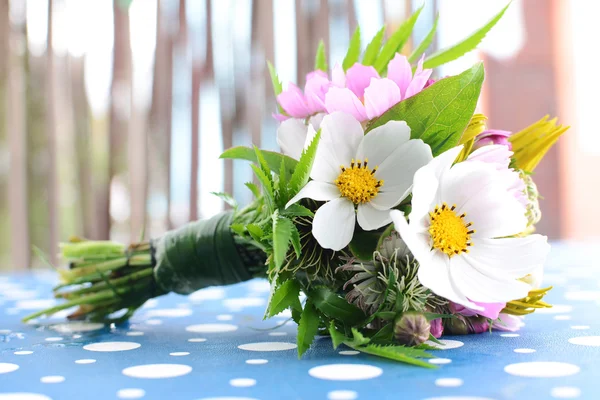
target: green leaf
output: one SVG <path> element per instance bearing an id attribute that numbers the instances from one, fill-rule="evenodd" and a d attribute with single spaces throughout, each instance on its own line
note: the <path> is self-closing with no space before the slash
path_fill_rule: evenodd
<path id="1" fill-rule="evenodd" d="M 435 319 L 442 318 L 442 319 L 447 318 L 455 318 L 455 315 L 453 314 L 444 314 L 436 313 L 426 312 L 422 314 L 426 317 L 427 321 L 431 321 Z"/>
<path id="2" fill-rule="evenodd" d="M 239 235 L 244 235 L 246 230 L 243 224 L 237 224 L 235 223 L 230 225 L 230 229 Z"/>
<path id="3" fill-rule="evenodd" d="M 361 27 L 357 26 L 351 38 L 348 50 L 342 64 L 343 70 L 346 71 L 359 60 L 361 49 L 361 45 L 360 28 Z"/>
<path id="4" fill-rule="evenodd" d="M 373 38 L 366 48 L 363 58 L 362 64 L 367 66 L 372 65 L 375 61 L 379 52 L 385 31 L 385 26 L 383 26 L 377 33 Z"/>
<path id="5" fill-rule="evenodd" d="M 396 313 L 391 311 L 382 311 L 376 313 L 376 316 L 384 320 L 392 320 L 396 317 Z"/>
<path id="6" fill-rule="evenodd" d="M 259 198 L 261 194 L 260 191 L 260 190 L 254 183 L 250 182 L 246 182 L 245 185 L 252 193 L 253 194 L 255 198 Z"/>
<path id="7" fill-rule="evenodd" d="M 296 254 L 296 258 L 299 259 L 301 256 L 302 246 L 300 240 L 300 236 L 298 230 L 294 224 L 292 224 L 291 241 L 293 247 Z"/>
<path id="8" fill-rule="evenodd" d="M 431 29 L 421 43 L 413 51 L 408 58 L 409 64 L 417 61 L 432 43 L 436 32 L 439 19 L 439 15 L 437 15 L 433 25 Z"/>
<path id="9" fill-rule="evenodd" d="M 270 182 L 272 188 L 275 189 L 275 187 L 273 179 L 271 172 L 271 170 L 262 153 L 260 149 L 255 146 L 253 146 L 253 147 L 257 161 L 257 163 L 268 178 Z"/>
<path id="10" fill-rule="evenodd" d="M 371 337 L 371 341 L 373 342 L 382 341 L 386 341 L 386 342 L 391 340 L 393 334 L 394 322 L 390 322 L 384 326 Z"/>
<path id="11" fill-rule="evenodd" d="M 246 229 L 250 235 L 255 241 L 260 242 L 264 236 L 264 232 L 261 227 L 255 224 L 247 224 Z"/>
<path id="12" fill-rule="evenodd" d="M 318 331 L 319 325 L 319 315 L 309 298 L 306 303 L 299 322 L 297 336 L 298 357 L 300 358 L 308 349 L 312 343 Z"/>
<path id="13" fill-rule="evenodd" d="M 287 208 L 281 211 L 281 215 L 291 217 L 313 217 L 314 213 L 309 209 L 301 205 L 296 203 L 291 205 Z"/>
<path id="14" fill-rule="evenodd" d="M 314 137 L 308 147 L 304 150 L 290 179 L 289 186 L 289 192 L 290 198 L 294 196 L 306 185 L 309 180 L 312 168 L 321 134 L 320 129 Z"/>
<path id="15" fill-rule="evenodd" d="M 366 338 L 356 328 L 352 328 L 351 331 L 353 335 L 352 345 L 354 345 L 359 346 L 364 345 L 370 342 L 370 338 Z"/>
<path id="16" fill-rule="evenodd" d="M 237 202 L 230 194 L 222 192 L 212 192 L 210 193 L 218 197 L 233 208 L 233 209 L 237 209 L 238 208 L 238 204 Z"/>
<path id="17" fill-rule="evenodd" d="M 279 169 L 283 158 L 288 172 L 291 175 L 299 162 L 278 152 L 263 150 L 261 152 L 268 165 L 270 170 L 275 173 L 279 173 Z M 256 156 L 254 149 L 241 146 L 228 149 L 220 155 L 220 158 L 227 159 L 238 159 L 245 160 L 257 163 L 259 162 Z"/>
<path id="18" fill-rule="evenodd" d="M 401 51 L 403 47 L 409 39 L 415 24 L 424 6 L 423 4 L 413 15 L 400 25 L 400 27 L 388 38 L 374 64 L 374 67 L 381 75 L 387 68 L 388 63 L 390 62 L 397 52 Z"/>
<path id="19" fill-rule="evenodd" d="M 275 199 L 274 192 L 272 184 L 272 177 L 266 175 L 262 169 L 256 165 L 252 164 L 251 167 L 257 177 L 259 181 L 263 187 L 264 193 L 264 198 L 266 199 L 270 212 L 274 212 L 272 211 L 275 210 L 275 202 L 274 204 Z"/>
<path id="20" fill-rule="evenodd" d="M 437 366 L 416 358 L 412 355 L 415 349 L 402 346 L 389 346 L 373 344 L 367 344 L 369 345 L 358 347 L 360 346 L 349 346 L 357 350 L 369 354 L 374 355 L 409 364 L 426 368 L 435 369 Z"/>
<path id="21" fill-rule="evenodd" d="M 324 40 L 320 40 L 317 51 L 315 59 L 315 70 L 320 70 L 326 72 L 327 72 L 328 68 L 327 67 L 327 63 L 325 51 L 325 45 L 323 41 Z"/>
<path id="22" fill-rule="evenodd" d="M 283 264 L 285 260 L 290 243 L 292 235 L 293 224 L 287 217 L 279 217 L 277 210 L 273 216 L 273 255 L 276 269 L 279 269 Z"/>
<path id="23" fill-rule="evenodd" d="M 267 62 L 268 68 L 271 79 L 275 97 L 277 97 L 283 91 L 282 84 L 273 65 L 268 61 Z M 279 113 L 282 114 L 287 115 L 279 103 L 277 101 L 277 105 Z"/>
<path id="24" fill-rule="evenodd" d="M 429 338 L 428 340 L 433 342 L 439 345 L 445 346 L 445 344 L 444 343 L 440 341 L 436 338 L 430 333 Z"/>
<path id="25" fill-rule="evenodd" d="M 352 304 L 348 303 L 345 299 L 334 293 L 329 289 L 325 287 L 317 287 L 309 291 L 308 296 L 313 302 L 314 306 L 324 314 L 330 318 L 336 319 L 348 325 L 356 325 L 365 319 L 366 317 L 362 310 Z"/>
<path id="26" fill-rule="evenodd" d="M 431 147 L 433 155 L 436 156 L 448 149 L 456 146 L 464 130 L 467 126 L 476 107 L 484 77 L 483 64 L 480 62 L 459 75 L 443 79 L 421 92 L 398 104 L 373 121 L 368 127 L 367 132 L 392 120 L 405 121 L 411 129 L 411 139 L 421 139 Z"/>
<path id="27" fill-rule="evenodd" d="M 279 208 L 283 208 L 289 199 L 287 174 L 284 160 L 282 160 L 280 166 L 279 176 L 278 183 L 278 194 L 277 199 Z"/>
<path id="28" fill-rule="evenodd" d="M 334 350 L 338 348 L 337 347 L 344 342 L 348 340 L 345 335 L 337 330 L 335 326 L 335 322 L 332 320 L 330 323 L 329 328 L 329 332 L 331 337 Z"/>
<path id="29" fill-rule="evenodd" d="M 507 9 L 510 5 L 510 3 L 506 6 L 484 26 L 475 32 L 469 37 L 449 48 L 441 50 L 433 54 L 425 60 L 423 68 L 431 69 L 441 65 L 445 64 L 458 58 L 470 51 L 474 50 L 484 38 L 487 34 L 502 17 Z"/>
<path id="30" fill-rule="evenodd" d="M 369 231 L 357 230 L 354 234 L 352 240 L 349 245 L 350 251 L 352 252 L 353 256 L 360 260 L 365 261 L 371 260 L 373 257 L 373 252 L 377 250 L 378 241 L 381 234 L 375 231 Z"/>
<path id="31" fill-rule="evenodd" d="M 278 314 L 290 307 L 298 310 L 302 309 L 299 299 L 300 285 L 294 278 L 286 281 L 276 289 L 271 298 L 265 314 L 264 319 L 269 318 Z"/>

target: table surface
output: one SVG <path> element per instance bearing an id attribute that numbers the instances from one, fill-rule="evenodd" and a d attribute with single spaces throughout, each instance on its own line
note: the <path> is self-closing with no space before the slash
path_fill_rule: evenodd
<path id="1" fill-rule="evenodd" d="M 298 361 L 295 347 L 296 325 L 285 314 L 263 322 L 262 317 L 269 288 L 266 281 L 256 280 L 224 288 L 209 288 L 186 297 L 169 295 L 147 302 L 127 325 L 106 327 L 83 323 L 65 324 L 64 314 L 43 322 L 43 326 L 21 324 L 20 317 L 55 302 L 48 296 L 55 277 L 51 275 L 0 276 L 0 400 L 87 399 L 141 398 L 146 399 L 340 399 L 526 399 L 567 398 L 598 399 L 600 386 L 600 322 L 600 267 L 595 258 L 599 245 L 555 244 L 547 266 L 544 283 L 555 286 L 548 297 L 554 308 L 527 317 L 519 335 L 499 332 L 445 338 L 448 344 L 445 349 L 434 351 L 439 368 L 432 370 L 403 365 L 341 348 L 333 351 L 329 337 L 318 338 L 302 359 Z"/>

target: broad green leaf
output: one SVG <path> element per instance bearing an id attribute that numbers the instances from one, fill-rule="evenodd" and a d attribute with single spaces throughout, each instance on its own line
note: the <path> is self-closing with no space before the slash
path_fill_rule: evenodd
<path id="1" fill-rule="evenodd" d="M 273 216 L 273 235 L 272 239 L 273 243 L 273 255 L 275 263 L 275 267 L 278 269 L 282 266 L 285 260 L 290 243 L 292 235 L 293 223 L 288 219 L 284 217 L 280 217 L 277 212 Z"/>
<path id="2" fill-rule="evenodd" d="M 367 231 L 359 230 L 354 233 L 352 240 L 349 245 L 350 250 L 355 258 L 363 261 L 367 261 L 373 259 L 373 252 L 377 250 L 378 241 L 381 235 L 381 234 L 375 231 Z"/>
<path id="3" fill-rule="evenodd" d="M 383 311 L 376 313 L 376 316 L 384 320 L 392 320 L 396 317 L 396 313 L 391 311 Z"/>
<path id="4" fill-rule="evenodd" d="M 252 193 L 253 194 L 255 198 L 259 198 L 261 194 L 260 191 L 260 190 L 254 183 L 250 182 L 246 182 L 245 185 Z"/>
<path id="5" fill-rule="evenodd" d="M 433 25 L 430 31 L 417 47 L 413 51 L 408 58 L 408 61 L 411 63 L 416 62 L 422 55 L 426 51 L 433 41 L 436 32 L 439 19 L 439 15 L 437 15 Z"/>
<path id="6" fill-rule="evenodd" d="M 286 168 L 289 174 L 292 174 L 298 162 L 290 157 L 289 157 L 277 152 L 262 150 L 261 152 L 271 171 L 278 174 L 282 158 L 285 162 Z M 227 159 L 239 159 L 254 162 L 258 162 L 254 149 L 246 147 L 240 146 L 238 147 L 234 147 L 227 150 L 221 154 L 220 158 Z"/>
<path id="7" fill-rule="evenodd" d="M 404 22 L 400 26 L 388 39 L 381 50 L 374 64 L 374 68 L 381 74 L 386 70 L 388 64 L 393 58 L 397 52 L 401 51 L 403 47 L 409 39 L 415 24 L 424 6 L 423 5 L 409 18 Z"/>
<path id="8" fill-rule="evenodd" d="M 254 164 L 252 164 L 251 167 L 257 177 L 259 181 L 263 187 L 264 193 L 264 198 L 266 199 L 268 207 L 271 212 L 275 209 L 274 196 L 274 190 L 272 184 L 272 177 L 266 175 L 261 168 Z"/>
<path id="9" fill-rule="evenodd" d="M 363 321 L 366 317 L 362 310 L 352 304 L 348 303 L 345 299 L 334 293 L 329 289 L 325 287 L 318 287 L 309 291 L 308 296 L 313 302 L 314 306 L 327 316 L 349 325 L 355 325 Z"/>
<path id="10" fill-rule="evenodd" d="M 357 350 L 369 354 L 374 355 L 409 364 L 426 368 L 434 369 L 438 367 L 434 365 L 414 357 L 415 356 L 410 355 L 414 349 L 401 346 L 388 346 L 372 344 L 369 344 L 365 346 L 350 346 Z"/>
<path id="11" fill-rule="evenodd" d="M 281 211 L 281 215 L 287 216 L 290 217 L 313 217 L 314 213 L 309 209 L 301 205 L 296 203 L 291 205 L 287 208 Z"/>
<path id="12" fill-rule="evenodd" d="M 289 192 L 290 198 L 294 196 L 306 185 L 309 180 L 318 145 L 321 133 L 319 129 L 308 147 L 304 150 L 290 179 L 289 186 Z"/>
<path id="13" fill-rule="evenodd" d="M 315 70 L 320 70 L 326 72 L 328 71 L 326 56 L 325 51 L 325 45 L 323 41 L 324 40 L 320 40 L 315 59 Z"/>
<path id="14" fill-rule="evenodd" d="M 278 202 L 278 207 L 283 208 L 289 199 L 288 188 L 288 183 L 287 172 L 285 166 L 285 162 L 286 161 L 282 160 L 280 166 L 279 176 L 278 183 L 278 194 L 277 198 Z"/>
<path id="15" fill-rule="evenodd" d="M 237 202 L 230 194 L 222 192 L 212 192 L 210 193 L 218 197 L 234 209 L 238 209 L 238 204 Z"/>
<path id="16" fill-rule="evenodd" d="M 366 130 L 369 131 L 392 120 L 405 121 L 411 129 L 411 139 L 421 139 L 431 147 L 434 157 L 448 149 L 457 145 L 475 110 L 484 78 L 484 65 L 480 62 L 459 75 L 443 79 L 414 96 L 397 104 L 381 116 L 373 120 Z"/>
<path id="17" fill-rule="evenodd" d="M 247 224 L 246 229 L 252 238 L 256 241 L 260 242 L 264 236 L 264 232 L 262 228 L 261 227 L 255 224 Z"/>
<path id="18" fill-rule="evenodd" d="M 309 298 L 306 303 L 299 322 L 297 334 L 298 357 L 300 358 L 309 348 L 313 341 L 318 331 L 319 325 L 319 315 Z"/>
<path id="19" fill-rule="evenodd" d="M 230 229 L 239 235 L 244 235 L 246 231 L 244 225 L 242 224 L 235 224 L 235 223 L 230 225 Z"/>
<path id="20" fill-rule="evenodd" d="M 383 26 L 377 33 L 373 38 L 366 48 L 363 58 L 362 64 L 367 66 L 372 65 L 375 61 L 380 50 L 383 38 L 385 31 L 385 26 Z"/>
<path id="21" fill-rule="evenodd" d="M 328 328 L 331 337 L 334 350 L 338 348 L 337 347 L 344 342 L 348 340 L 345 335 L 337 330 L 335 326 L 335 323 L 332 319 Z"/>
<path id="22" fill-rule="evenodd" d="M 360 28 L 361 27 L 357 26 L 351 38 L 348 50 L 342 64 L 343 70 L 346 71 L 359 60 L 361 49 L 361 45 Z"/>
<path id="23" fill-rule="evenodd" d="M 468 52 L 474 50 L 484 38 L 487 34 L 502 17 L 507 9 L 510 5 L 510 3 L 506 6 L 484 26 L 475 32 L 469 37 L 449 48 L 441 50 L 433 54 L 425 60 L 423 68 L 431 69 L 447 63 L 456 59 L 457 59 Z"/>
<path id="24" fill-rule="evenodd" d="M 298 310 L 302 309 L 299 299 L 300 285 L 295 279 L 289 279 L 282 284 L 276 289 L 271 298 L 264 319 L 269 318 L 280 313 L 290 307 Z"/>
<path id="25" fill-rule="evenodd" d="M 391 340 L 393 334 L 394 322 L 390 322 L 377 331 L 371 338 L 371 342 L 376 342 L 380 341 L 387 342 Z"/>
<path id="26" fill-rule="evenodd" d="M 296 258 L 298 259 L 301 257 L 302 247 L 298 230 L 294 224 L 292 224 L 292 228 L 291 241 L 293 247 L 296 254 Z"/>

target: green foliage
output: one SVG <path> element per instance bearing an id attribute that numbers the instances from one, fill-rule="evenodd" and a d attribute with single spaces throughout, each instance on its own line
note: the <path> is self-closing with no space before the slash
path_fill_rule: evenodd
<path id="1" fill-rule="evenodd" d="M 352 304 L 349 304 L 346 300 L 330 290 L 329 288 L 323 287 L 312 288 L 307 294 L 312 301 L 315 307 L 329 318 L 337 319 L 345 324 L 352 325 L 356 325 L 365 320 L 366 317 L 362 310 Z"/>
<path id="2" fill-rule="evenodd" d="M 256 224 L 248 224 L 247 226 L 246 224 L 246 229 L 253 239 L 258 242 L 261 242 L 264 236 L 264 232 L 262 228 Z"/>
<path id="3" fill-rule="evenodd" d="M 408 58 L 408 61 L 411 63 L 416 62 L 432 43 L 436 32 L 439 19 L 439 15 L 437 15 L 433 25 L 431 29 L 423 40 L 413 51 Z"/>
<path id="4" fill-rule="evenodd" d="M 358 347 L 353 347 L 355 349 L 368 354 L 374 355 L 409 364 L 426 368 L 433 369 L 437 368 L 436 366 L 414 357 L 433 357 L 422 350 L 403 346 L 368 344 L 366 346 Z"/>
<path id="5" fill-rule="evenodd" d="M 337 330 L 335 326 L 335 323 L 332 319 L 328 328 L 331 337 L 334 350 L 341 344 L 347 340 L 346 336 L 342 333 Z"/>
<path id="6" fill-rule="evenodd" d="M 270 299 L 270 301 L 265 314 L 265 319 L 278 314 L 290 307 L 297 310 L 301 310 L 302 308 L 299 299 L 300 285 L 295 279 L 289 279 L 279 286 L 274 292 Z"/>
<path id="7" fill-rule="evenodd" d="M 353 339 L 350 343 L 355 346 L 359 346 L 367 344 L 370 342 L 370 339 L 363 336 L 358 329 L 352 327 L 351 331 L 353 335 Z"/>
<path id="8" fill-rule="evenodd" d="M 433 68 L 445 64 L 458 58 L 470 51 L 474 50 L 484 38 L 486 35 L 502 17 L 507 9 L 510 5 L 510 3 L 495 16 L 485 25 L 464 40 L 449 48 L 441 50 L 433 54 L 424 61 L 424 68 Z"/>
<path id="9" fill-rule="evenodd" d="M 230 194 L 222 192 L 211 192 L 211 194 L 215 195 L 221 199 L 235 210 L 236 209 L 238 208 L 238 204 L 237 202 Z"/>
<path id="10" fill-rule="evenodd" d="M 392 120 L 405 120 L 411 129 L 411 139 L 421 138 L 425 143 L 430 144 L 434 157 L 448 149 L 456 146 L 464 130 L 467 126 L 474 112 L 479 96 L 484 78 L 484 71 L 482 63 L 478 63 L 459 75 L 443 79 L 430 87 L 393 107 L 371 123 L 368 127 L 367 132 Z"/>
<path id="11" fill-rule="evenodd" d="M 309 179 L 321 134 L 320 130 L 318 131 L 308 147 L 304 150 L 292 175 L 289 184 L 289 192 L 290 198 L 296 195 L 307 183 Z"/>
<path id="12" fill-rule="evenodd" d="M 278 183 L 278 202 L 277 204 L 280 208 L 285 206 L 285 204 L 289 198 L 288 190 L 287 173 L 284 160 L 282 160 L 280 166 L 279 176 Z"/>
<path id="13" fill-rule="evenodd" d="M 380 50 L 382 41 L 383 41 L 383 37 L 385 32 L 385 25 L 376 34 L 368 45 L 363 56 L 362 64 L 367 66 L 372 65 L 375 61 Z"/>
<path id="14" fill-rule="evenodd" d="M 278 211 L 275 211 L 273 218 L 272 238 L 273 246 L 273 258 L 275 263 L 275 267 L 278 269 L 282 266 L 285 260 L 292 236 L 292 232 L 294 228 L 292 221 L 284 217 L 280 217 Z"/>
<path id="15" fill-rule="evenodd" d="M 310 210 L 307 208 L 301 205 L 296 203 L 291 205 L 287 208 L 283 210 L 281 210 L 281 215 L 289 217 L 313 217 L 314 213 Z"/>
<path id="16" fill-rule="evenodd" d="M 361 47 L 360 26 L 357 26 L 351 38 L 348 50 L 342 64 L 343 70 L 346 71 L 359 60 L 360 55 Z"/>
<path id="17" fill-rule="evenodd" d="M 261 150 L 261 153 L 267 163 L 270 170 L 275 173 L 279 173 L 281 162 L 284 160 L 287 172 L 291 175 L 296 167 L 298 162 L 290 157 L 284 155 L 278 152 L 274 152 L 265 150 Z M 234 147 L 227 150 L 220 155 L 220 158 L 225 159 L 239 159 L 254 162 L 258 162 L 254 149 L 241 146 Z"/>
<path id="18" fill-rule="evenodd" d="M 250 182 L 246 182 L 245 185 L 252 193 L 253 194 L 255 198 L 259 198 L 261 194 L 260 191 L 260 190 L 254 183 Z"/>
<path id="19" fill-rule="evenodd" d="M 327 72 L 328 68 L 327 67 L 327 61 L 325 51 L 325 45 L 323 41 L 324 40 L 320 40 L 315 59 L 315 70 L 320 70 L 326 72 Z"/>
<path id="20" fill-rule="evenodd" d="M 306 302 L 298 327 L 297 339 L 298 357 L 300 358 L 308 349 L 312 343 L 318 331 L 320 321 L 318 312 L 313 305 L 310 299 Z"/>
<path id="21" fill-rule="evenodd" d="M 298 230 L 294 224 L 292 224 L 291 241 L 294 250 L 296 255 L 296 257 L 298 260 L 301 256 L 302 247 L 300 239 L 299 231 Z"/>
<path id="22" fill-rule="evenodd" d="M 264 192 L 264 197 L 267 203 L 270 212 L 273 212 L 275 210 L 275 206 L 274 201 L 275 195 L 272 183 L 272 178 L 270 174 L 265 174 L 263 170 L 257 166 L 253 164 L 251 167 L 257 177 L 263 188 Z"/>
<path id="23" fill-rule="evenodd" d="M 385 325 L 380 329 L 371 337 L 371 341 L 374 342 L 391 342 L 394 326 L 394 322 L 390 322 Z"/>
<path id="24" fill-rule="evenodd" d="M 357 230 L 354 234 L 352 240 L 349 245 L 350 250 L 354 256 L 359 260 L 365 261 L 372 260 L 373 256 L 373 252 L 377 250 L 378 242 L 381 234 L 375 231 L 369 231 Z"/>
<path id="25" fill-rule="evenodd" d="M 384 45 L 375 62 L 374 67 L 381 75 L 387 68 L 388 63 L 391 61 L 397 52 L 401 51 L 404 46 L 410 37 L 416 22 L 424 6 L 421 6 L 413 15 L 401 24 L 399 28 L 391 35 Z"/>
<path id="26" fill-rule="evenodd" d="M 275 97 L 276 97 L 283 91 L 282 84 L 273 65 L 268 61 L 267 62 L 268 68 L 271 79 Z M 282 114 L 286 114 L 282 107 L 277 102 L 278 111 Z"/>

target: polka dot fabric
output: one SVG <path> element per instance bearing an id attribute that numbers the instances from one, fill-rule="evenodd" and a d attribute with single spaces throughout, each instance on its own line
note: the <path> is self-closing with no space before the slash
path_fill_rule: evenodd
<path id="1" fill-rule="evenodd" d="M 477 335 L 444 337 L 445 346 L 431 352 L 436 357 L 428 361 L 438 369 L 430 370 L 398 364 L 356 352 L 343 346 L 334 351 L 328 338 L 319 338 L 301 361 L 297 359 L 296 328 L 287 312 L 267 321 L 261 320 L 270 287 L 265 281 L 256 280 L 224 288 L 210 288 L 186 297 L 171 295 L 148 301 L 128 324 L 119 326 L 67 321 L 65 313 L 27 325 L 21 323 L 20 318 L 33 311 L 55 303 L 49 296 L 55 277 L 49 274 L 26 276 L 0 276 L 0 400 L 37 400 L 77 398 L 96 399 L 160 399 L 171 398 L 194 399 L 375 399 L 394 398 L 413 399 L 597 399 L 600 388 L 598 362 L 600 355 L 600 271 L 594 246 L 555 244 L 547 266 L 545 284 L 554 286 L 547 299 L 555 308 L 526 317 L 524 326 L 516 335 L 509 332 L 496 332 Z"/>

